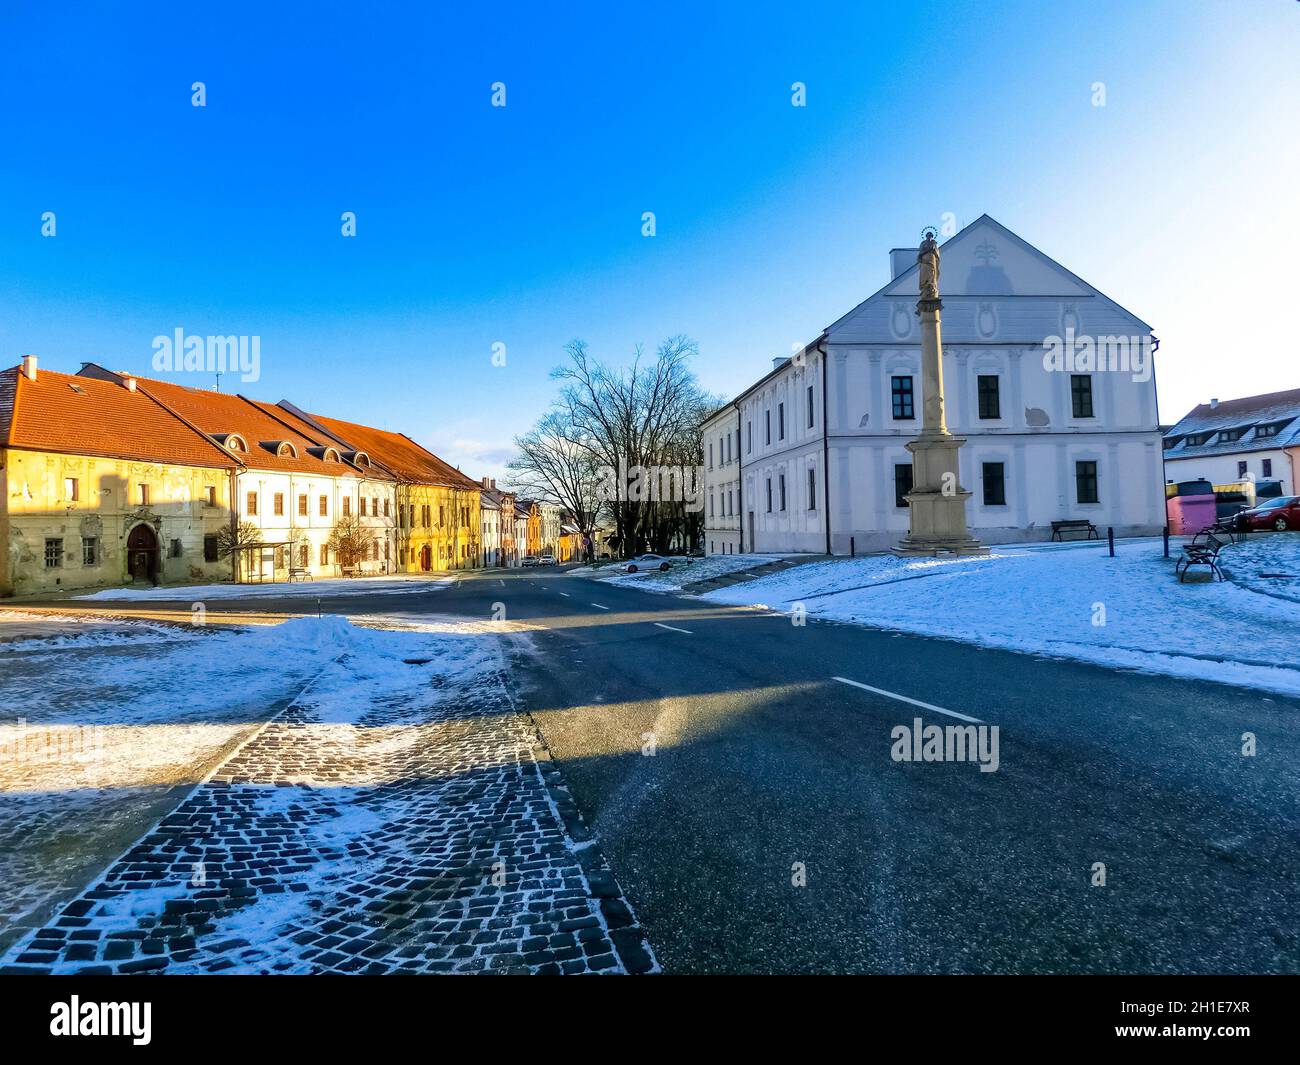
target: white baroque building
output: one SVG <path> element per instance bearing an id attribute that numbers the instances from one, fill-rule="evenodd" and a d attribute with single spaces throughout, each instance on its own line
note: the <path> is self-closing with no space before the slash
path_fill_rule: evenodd
<path id="1" fill-rule="evenodd" d="M 1085 360 L 1049 368 L 1044 356 L 1053 338 L 1105 342 L 1119 336 L 1152 351 L 1151 327 L 985 214 L 941 246 L 943 367 L 948 428 L 967 440 L 960 453 L 962 487 L 971 492 L 967 514 L 972 533 L 988 544 L 1049 539 L 1053 519 L 1089 519 L 1104 536 L 1108 525 L 1119 536 L 1158 533 L 1165 521 L 1161 442 L 1153 364 L 1107 370 Z M 739 439 L 739 551 L 858 553 L 888 549 L 909 531 L 905 495 L 911 485 L 911 456 L 904 445 L 918 434 L 921 422 L 921 378 L 916 249 L 891 251 L 891 281 L 838 320 L 793 358 L 784 358 L 731 404 Z M 706 486 L 719 494 L 731 472 L 718 468 L 710 482 L 706 445 L 729 431 L 720 410 L 705 424 Z M 706 549 L 719 553 L 732 543 L 706 514 Z"/>

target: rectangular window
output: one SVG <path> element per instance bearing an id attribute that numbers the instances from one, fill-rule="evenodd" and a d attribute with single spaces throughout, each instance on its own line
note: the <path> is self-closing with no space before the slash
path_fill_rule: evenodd
<path id="1" fill-rule="evenodd" d="M 139 504 L 142 506 L 149 506 L 151 501 L 151 493 L 149 484 L 142 483 L 138 485 L 139 495 Z"/>
<path id="2" fill-rule="evenodd" d="M 246 494 L 246 514 L 249 516 L 256 516 L 258 512 L 258 508 L 257 492 L 251 491 Z"/>
<path id="3" fill-rule="evenodd" d="M 318 510 L 319 516 L 326 517 L 328 516 L 328 497 L 325 495 L 320 495 L 318 502 Z"/>
<path id="4" fill-rule="evenodd" d="M 711 441 L 708 446 L 708 468 L 712 469 L 714 468 L 713 451 L 713 444 Z"/>
<path id="5" fill-rule="evenodd" d="M 351 516 L 351 498 L 349 494 L 342 497 L 342 514 L 345 518 Z"/>
<path id="6" fill-rule="evenodd" d="M 747 422 L 747 428 L 748 452 L 752 454 L 752 421 Z"/>
<path id="7" fill-rule="evenodd" d="M 215 507 L 217 504 L 217 491 L 216 486 L 210 486 L 205 486 L 206 502 L 207 506 Z"/>
<path id="8" fill-rule="evenodd" d="M 273 514 L 276 516 L 283 516 L 284 512 L 284 497 L 283 493 L 276 492 L 273 497 Z"/>
<path id="9" fill-rule="evenodd" d="M 82 539 L 83 555 L 83 565 L 90 567 L 96 566 L 99 560 L 98 555 L 98 540 L 94 537 L 85 537 Z"/>
<path id="10" fill-rule="evenodd" d="M 1267 478 L 1272 476 L 1272 459 L 1263 459 L 1261 462 L 1262 475 Z"/>
<path id="11" fill-rule="evenodd" d="M 812 511 L 816 509 L 816 480 L 815 471 L 812 467 L 807 470 L 808 476 L 808 510 Z"/>
<path id="12" fill-rule="evenodd" d="M 769 409 L 764 412 L 765 416 L 765 437 L 764 441 L 765 445 L 771 445 L 771 413 Z"/>
<path id="13" fill-rule="evenodd" d="M 79 479 L 74 477 L 68 477 L 64 479 L 64 500 L 74 502 L 79 500 Z"/>
<path id="14" fill-rule="evenodd" d="M 359 496 L 359 517 L 363 517 L 367 516 L 367 499 L 363 496 Z"/>
<path id="15" fill-rule="evenodd" d="M 44 542 L 44 564 L 46 568 L 58 568 L 62 567 L 63 543 L 62 538 L 46 538 Z"/>
<path id="16" fill-rule="evenodd" d="M 181 558 L 183 555 L 183 542 L 179 539 L 172 539 L 170 542 L 170 548 L 169 557 L 174 558 Z"/>
<path id="17" fill-rule="evenodd" d="M 978 393 L 978 417 L 982 419 L 1000 419 L 1000 404 L 999 377 L 995 375 L 978 375 L 977 381 Z"/>
<path id="18" fill-rule="evenodd" d="M 713 517 L 715 513 L 714 504 L 714 498 L 713 494 L 710 494 L 709 499 L 709 516 Z"/>
<path id="19" fill-rule="evenodd" d="M 203 541 L 203 551 L 204 561 L 209 563 L 218 561 L 219 554 L 218 537 L 216 534 L 205 534 Z"/>
<path id="20" fill-rule="evenodd" d="M 772 512 L 772 483 L 770 478 L 766 478 L 766 485 L 767 507 L 767 512 Z"/>
<path id="21" fill-rule="evenodd" d="M 445 505 L 439 505 L 438 512 L 438 527 L 444 527 L 446 523 L 445 510 Z M 425 524 L 429 525 L 429 520 L 426 518 Z"/>
<path id="22" fill-rule="evenodd" d="M 784 402 L 778 404 L 778 438 L 782 440 L 785 438 Z"/>
<path id="23" fill-rule="evenodd" d="M 909 506 L 905 496 L 912 491 L 913 483 L 913 466 L 909 464 L 896 464 L 894 468 L 895 494 L 895 507 L 904 507 Z"/>
<path id="24" fill-rule="evenodd" d="M 328 544 L 321 544 L 319 553 L 320 565 L 327 566 L 329 561 L 329 549 Z"/>
<path id="25" fill-rule="evenodd" d="M 1237 466 L 1237 475 L 1239 480 L 1245 478 L 1247 473 L 1247 461 L 1238 461 Z"/>
<path id="26" fill-rule="evenodd" d="M 390 499 L 385 498 L 383 502 L 383 516 L 387 518 L 390 514 Z"/>
<path id="27" fill-rule="evenodd" d="M 807 428 L 813 428 L 815 418 L 814 393 L 813 388 L 810 384 L 806 390 L 807 420 Z"/>
<path id="28" fill-rule="evenodd" d="M 987 506 L 995 506 L 1005 505 L 1005 500 L 1004 463 L 987 462 L 982 464 L 983 503 Z"/>
<path id="29" fill-rule="evenodd" d="M 914 420 L 913 381 L 912 376 L 892 376 L 891 381 L 891 390 L 893 418 L 897 420 Z"/>
<path id="30" fill-rule="evenodd" d="M 379 516 L 379 497 L 371 497 L 371 514 L 376 517 Z M 386 501 L 385 502 L 385 516 L 387 513 Z"/>
<path id="31" fill-rule="evenodd" d="M 1071 375 L 1071 387 L 1072 413 L 1074 418 L 1090 418 L 1094 416 L 1092 386 L 1092 379 L 1090 375 L 1084 374 Z"/>
<path id="32" fill-rule="evenodd" d="M 781 512 L 786 510 L 786 479 L 783 473 L 779 475 L 779 488 L 780 508 Z"/>
<path id="33" fill-rule="evenodd" d="M 309 512 L 309 500 L 307 494 L 299 494 L 298 499 L 297 512 L 299 516 L 308 516 Z"/>
<path id="34" fill-rule="evenodd" d="M 1093 461 L 1080 461 L 1076 464 L 1076 490 L 1077 502 L 1081 504 L 1094 504 L 1099 502 L 1097 474 L 1097 463 Z"/>

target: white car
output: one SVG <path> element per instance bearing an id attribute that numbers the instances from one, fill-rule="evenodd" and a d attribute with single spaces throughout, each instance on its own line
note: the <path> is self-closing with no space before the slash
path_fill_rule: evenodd
<path id="1" fill-rule="evenodd" d="M 536 561 L 536 566 L 554 566 L 558 564 L 553 554 L 547 553 L 540 556 Z"/>
<path id="2" fill-rule="evenodd" d="M 669 571 L 672 564 L 668 558 L 652 553 L 648 553 L 628 561 L 623 568 L 626 573 L 632 573 L 657 570 L 663 572 Z"/>
<path id="3" fill-rule="evenodd" d="M 540 564 L 537 556 L 527 555 L 522 559 L 522 566 L 525 568 L 530 568 L 535 567 Z"/>

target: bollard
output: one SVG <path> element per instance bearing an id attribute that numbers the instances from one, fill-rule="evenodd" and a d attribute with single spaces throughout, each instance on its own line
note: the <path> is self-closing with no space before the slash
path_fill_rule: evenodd
<path id="1" fill-rule="evenodd" d="M 1115 554 L 1114 534 L 1113 527 L 1108 527 L 1108 538 L 1109 556 L 1113 558 Z"/>
<path id="2" fill-rule="evenodd" d="M 1165 558 L 1169 558 L 1169 544 L 1170 534 L 1169 527 L 1167 524 L 1163 529 L 1163 553 Z"/>
<path id="3" fill-rule="evenodd" d="M 850 556 L 855 558 L 855 538 L 851 536 L 850 541 Z"/>

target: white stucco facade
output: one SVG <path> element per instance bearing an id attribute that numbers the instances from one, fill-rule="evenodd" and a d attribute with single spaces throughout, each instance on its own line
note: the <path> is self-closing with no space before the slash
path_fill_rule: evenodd
<path id="1" fill-rule="evenodd" d="M 704 550 L 709 554 L 732 554 L 740 551 L 740 517 L 742 510 L 740 471 L 741 442 L 739 436 L 740 417 L 734 405 L 729 404 L 721 408 L 703 423 L 704 481 Z"/>
<path id="2" fill-rule="evenodd" d="M 1100 370 L 1088 365 L 1046 368 L 1044 341 L 1050 337 L 1128 337 L 1150 344 L 1150 327 L 985 215 L 942 246 L 943 364 L 948 429 L 967 441 L 960 453 L 961 486 L 972 493 L 966 510 L 972 534 L 989 543 L 1048 539 L 1052 520 L 1084 518 L 1119 535 L 1154 534 L 1164 525 L 1163 469 L 1154 372 Z M 742 550 L 846 553 L 888 549 L 908 531 L 908 509 L 898 498 L 912 461 L 905 445 L 920 429 L 921 378 L 916 269 L 913 265 L 738 397 L 743 479 Z M 914 264 L 914 255 L 903 251 L 894 261 Z"/>

